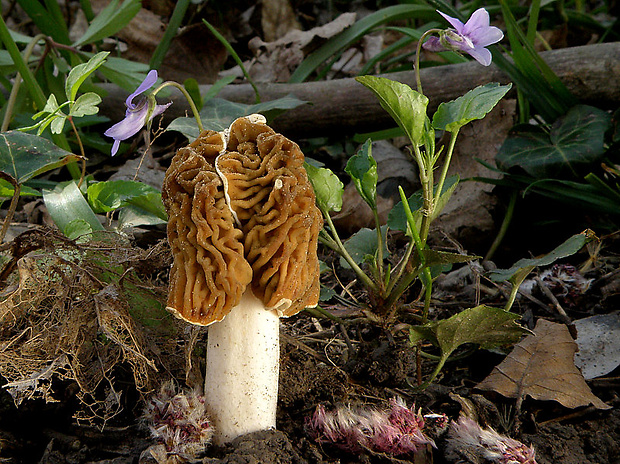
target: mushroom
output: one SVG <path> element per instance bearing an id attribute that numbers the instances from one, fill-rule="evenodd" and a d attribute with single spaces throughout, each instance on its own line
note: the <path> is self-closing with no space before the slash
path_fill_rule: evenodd
<path id="1" fill-rule="evenodd" d="M 170 287 L 167 308 L 178 317 L 193 324 L 209 326 L 205 381 L 205 398 L 215 429 L 214 442 L 220 445 L 248 432 L 275 428 L 279 367 L 279 317 L 292 316 L 305 308 L 317 306 L 319 295 L 319 265 L 317 255 L 318 235 L 323 222 L 303 165 L 304 157 L 298 145 L 272 130 L 260 114 L 235 120 L 224 132 L 205 131 L 193 142 L 176 153 L 166 174 L 161 195 L 169 215 L 168 236 L 174 259 L 170 274 Z"/>

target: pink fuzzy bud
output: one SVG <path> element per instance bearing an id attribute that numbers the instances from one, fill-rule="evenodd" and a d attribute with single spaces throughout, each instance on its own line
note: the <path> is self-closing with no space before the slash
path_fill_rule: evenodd
<path id="1" fill-rule="evenodd" d="M 181 462 L 194 461 L 198 455 L 202 453 L 211 440 L 213 429 L 207 415 L 203 397 L 195 392 L 178 392 L 172 382 L 166 382 L 161 387 L 159 392 L 151 397 L 147 403 L 143 415 L 143 421 L 148 428 L 151 434 L 160 444 L 149 449 L 158 462 Z"/>
<path id="2" fill-rule="evenodd" d="M 314 414 L 307 423 L 308 433 L 316 440 L 321 443 L 328 443 L 350 452 L 358 452 L 364 449 L 396 456 L 401 455 L 412 455 L 421 450 L 426 450 L 427 445 L 435 446 L 433 441 L 423 433 L 424 420 L 420 413 L 415 411 L 414 407 L 410 408 L 400 399 L 392 399 L 388 410 L 380 410 L 372 408 L 353 408 L 341 407 L 329 412 L 321 405 L 317 406 Z"/>
<path id="3" fill-rule="evenodd" d="M 536 464 L 534 447 L 529 447 L 518 441 L 500 434 L 491 428 L 483 428 L 476 422 L 469 418 L 461 416 L 457 422 L 453 423 L 448 434 L 446 449 L 446 458 L 457 460 L 462 457 L 475 458 L 484 462 L 500 464 Z"/>

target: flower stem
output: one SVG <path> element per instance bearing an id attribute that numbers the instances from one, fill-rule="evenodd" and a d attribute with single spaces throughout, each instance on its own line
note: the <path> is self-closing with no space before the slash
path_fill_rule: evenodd
<path id="1" fill-rule="evenodd" d="M 204 132 L 204 129 L 199 112 L 192 98 L 185 88 L 180 84 L 176 82 L 172 81 L 166 81 L 156 88 L 152 93 L 153 97 L 160 91 L 164 88 L 168 86 L 172 86 L 176 88 L 183 93 L 184 97 L 186 98 L 191 109 L 198 126 L 200 132 Z"/>
<path id="2" fill-rule="evenodd" d="M 77 185 L 79 189 L 82 184 L 85 177 L 86 163 L 86 156 L 82 142 L 78 131 L 71 116 L 66 119 L 68 119 L 71 125 L 76 137 L 82 158 L 82 165 L 81 176 Z"/>
<path id="3" fill-rule="evenodd" d="M 416 79 L 417 87 L 417 91 L 421 94 L 423 94 L 420 73 L 420 60 L 421 48 L 426 37 L 432 34 L 441 32 L 441 29 L 430 29 L 424 33 L 420 38 L 418 42 L 416 51 L 415 68 Z"/>

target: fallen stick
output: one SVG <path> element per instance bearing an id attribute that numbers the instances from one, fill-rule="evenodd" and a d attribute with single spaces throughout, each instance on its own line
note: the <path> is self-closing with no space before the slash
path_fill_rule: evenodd
<path id="1" fill-rule="evenodd" d="M 291 84 L 282 83 L 257 85 L 263 102 L 291 95 L 310 103 L 288 111 L 275 119 L 271 125 L 277 131 L 291 138 L 304 138 L 369 132 L 389 128 L 395 125 L 389 115 L 380 106 L 379 102 L 371 92 L 352 78 Z M 555 50 L 540 53 L 542 57 L 568 88 L 582 102 L 609 107 L 620 102 L 620 42 L 615 42 Z M 483 67 L 474 61 L 465 63 L 427 68 L 420 71 L 424 92 L 430 98 L 429 111 L 434 111 L 441 102 L 455 99 L 474 87 L 490 82 L 508 83 L 511 79 L 494 65 Z M 124 116 L 126 92 L 112 85 L 106 85 L 109 94 L 101 105 L 102 113 L 114 120 L 119 120 Z M 254 104 L 254 92 L 250 84 L 228 85 L 220 91 L 218 97 L 241 103 Z M 174 103 L 165 114 L 167 120 L 189 113 L 189 107 L 180 94 L 171 96 Z M 415 88 L 415 76 L 412 70 L 384 75 L 390 79 L 405 83 Z M 201 93 L 205 93 L 209 86 L 201 86 Z"/>

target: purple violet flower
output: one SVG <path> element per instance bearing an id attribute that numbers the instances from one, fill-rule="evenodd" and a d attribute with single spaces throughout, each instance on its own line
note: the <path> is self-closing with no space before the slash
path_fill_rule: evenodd
<path id="1" fill-rule="evenodd" d="M 117 152 L 121 141 L 129 138 L 138 133 L 147 122 L 147 118 L 149 111 L 149 102 L 147 98 L 140 98 L 136 104 L 133 100 L 138 96 L 149 89 L 157 82 L 158 75 L 156 70 L 151 70 L 144 80 L 132 94 L 128 96 L 125 103 L 127 108 L 125 114 L 125 118 L 108 129 L 104 134 L 105 135 L 114 139 L 111 154 L 113 157 Z M 156 104 L 151 112 L 149 120 L 150 120 L 164 112 L 173 102 L 162 105 Z"/>
<path id="2" fill-rule="evenodd" d="M 426 50 L 434 52 L 450 50 L 467 53 L 484 66 L 490 66 L 492 59 L 491 52 L 484 47 L 499 42 L 504 36 L 502 31 L 498 28 L 490 25 L 489 13 L 483 8 L 479 8 L 472 15 L 466 23 L 464 24 L 459 20 L 438 11 L 454 28 L 442 32 L 439 37 L 431 37 L 422 45 Z"/>

